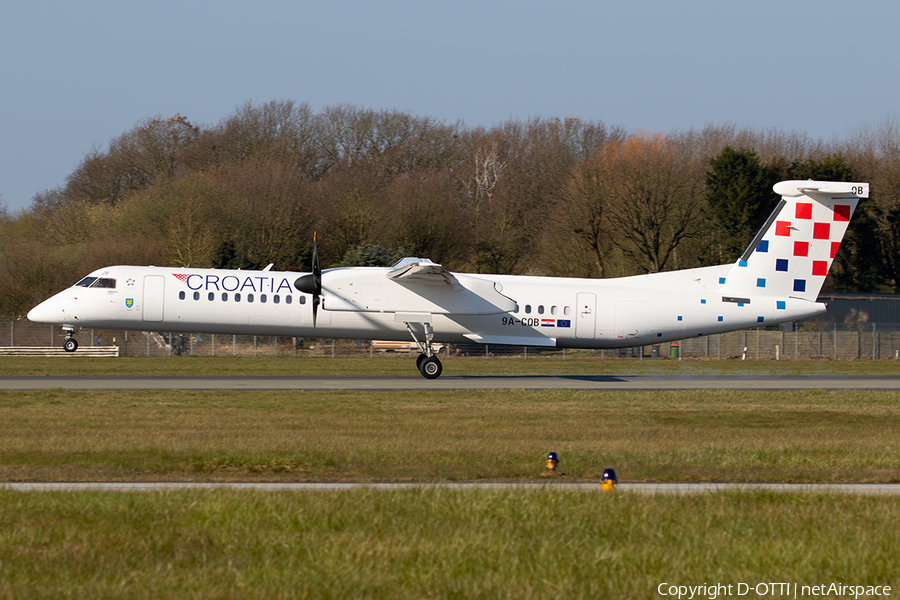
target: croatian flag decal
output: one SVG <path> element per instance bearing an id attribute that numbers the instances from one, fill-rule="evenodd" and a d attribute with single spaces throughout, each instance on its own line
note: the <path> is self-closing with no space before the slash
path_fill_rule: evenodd
<path id="1" fill-rule="evenodd" d="M 557 324 L 555 319 L 541 319 L 541 327 L 553 327 Z"/>

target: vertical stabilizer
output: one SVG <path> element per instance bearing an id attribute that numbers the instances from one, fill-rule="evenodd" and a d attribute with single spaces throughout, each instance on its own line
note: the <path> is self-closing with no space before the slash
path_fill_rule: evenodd
<path id="1" fill-rule="evenodd" d="M 723 298 L 741 299 L 762 296 L 793 298 L 815 302 L 843 238 L 859 199 L 869 197 L 869 183 L 806 181 L 782 181 L 772 188 L 782 199 L 760 231 L 726 277 L 722 289 Z"/>

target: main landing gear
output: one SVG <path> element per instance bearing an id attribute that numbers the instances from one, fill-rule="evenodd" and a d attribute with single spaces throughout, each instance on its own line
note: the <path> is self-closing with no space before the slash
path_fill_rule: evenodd
<path id="1" fill-rule="evenodd" d="M 425 331 L 425 339 L 424 343 L 420 342 L 417 338 L 415 333 L 409 323 L 405 323 L 408 331 L 417 345 L 421 353 L 416 360 L 416 365 L 423 377 L 430 379 L 436 379 L 442 374 L 442 365 L 439 359 L 434 353 L 432 346 L 433 334 L 433 329 L 430 323 L 423 323 Z"/>
<path id="2" fill-rule="evenodd" d="M 65 352 L 75 352 L 78 347 L 78 343 L 74 336 L 74 329 L 70 328 L 63 328 L 66 332 L 66 337 L 63 343 L 63 348 Z"/>
<path id="3" fill-rule="evenodd" d="M 425 378 L 432 379 L 438 378 L 442 372 L 442 365 L 439 359 L 435 355 L 429 356 L 425 354 L 420 354 L 417 358 L 417 366 L 420 372 Z"/>

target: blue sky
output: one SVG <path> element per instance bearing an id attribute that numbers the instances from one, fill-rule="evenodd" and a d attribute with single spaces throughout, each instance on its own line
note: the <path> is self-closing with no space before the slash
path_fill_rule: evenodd
<path id="1" fill-rule="evenodd" d="M 374 109 L 396 109 L 451 122 L 490 126 L 511 118 L 576 117 L 652 132 L 681 131 L 711 123 L 806 132 L 814 137 L 846 139 L 864 125 L 874 126 L 897 115 L 900 100 L 899 3 L 891 1 L 833 2 L 828 0 L 637 2 L 529 1 L 454 1 L 309 2 L 301 0 L 209 1 L 36 0 L 5 3 L 0 12 L 0 198 L 12 210 L 27 206 L 35 192 L 60 186 L 86 153 L 151 117 L 181 114 L 199 125 L 213 125 L 247 101 L 291 100 L 308 103 L 316 110 L 341 102 Z"/>

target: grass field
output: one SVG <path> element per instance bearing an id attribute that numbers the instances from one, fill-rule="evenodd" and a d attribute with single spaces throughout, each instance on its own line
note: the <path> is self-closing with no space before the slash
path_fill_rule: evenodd
<path id="1" fill-rule="evenodd" d="M 420 377 L 412 358 L 404 355 L 357 358 L 227 357 L 91 358 L 76 354 L 52 358 L 0 356 L 0 376 L 93 375 L 163 375 L 206 376 L 229 375 L 266 376 L 399 376 Z M 900 361 L 761 360 L 651 359 L 604 359 L 588 351 L 579 351 L 563 357 L 504 357 L 487 359 L 476 357 L 442 357 L 445 375 L 475 376 L 494 375 L 825 375 L 900 375 Z"/>
<path id="2" fill-rule="evenodd" d="M 678 497 L 554 490 L 488 491 L 427 488 L 418 490 L 274 493 L 219 490 L 152 493 L 0 491 L 0 598 L 659 598 L 658 586 L 782 582 L 803 584 L 890 585 L 897 598 L 900 506 L 896 499 L 822 494 L 725 493 Z M 567 480 L 597 479 L 606 467 L 615 468 L 621 480 L 705 480 L 835 482 L 900 481 L 900 392 L 785 392 L 719 391 L 675 392 L 497 391 L 453 392 L 84 392 L 52 390 L 35 392 L 0 392 L 0 480 L 427 481 L 539 478 L 547 451 L 557 451 Z M 0 360 L 4 374 L 182 374 L 186 375 L 409 374 L 412 361 L 400 359 L 181 359 L 39 360 Z M 894 362 L 858 363 L 796 362 L 455 359 L 446 360 L 469 374 L 590 373 L 801 374 L 827 367 L 827 373 L 893 375 Z"/>
<path id="3" fill-rule="evenodd" d="M 174 492 L 154 494 L 82 493 L 0 494 L 0 598 L 359 598 L 657 598 L 657 586 L 772 582 L 898 586 L 896 549 L 900 544 L 900 529 L 884 525 L 900 521 L 900 503 L 886 498 L 810 495 L 730 494 L 678 497 L 572 492 L 480 492 L 428 489 L 396 492 L 351 491 L 326 493 Z"/>
<path id="4" fill-rule="evenodd" d="M 626 480 L 847 482 L 900 481 L 900 394 L 893 392 L 811 391 L 784 392 L 734 391 L 636 392 L 623 393 L 582 391 L 310 392 L 129 391 L 101 392 L 52 390 L 28 392 L 0 392 L 0 480 L 358 480 L 432 481 L 490 479 L 526 479 L 540 477 L 547 451 L 559 453 L 561 470 L 573 479 L 597 479 L 608 466 Z"/>

